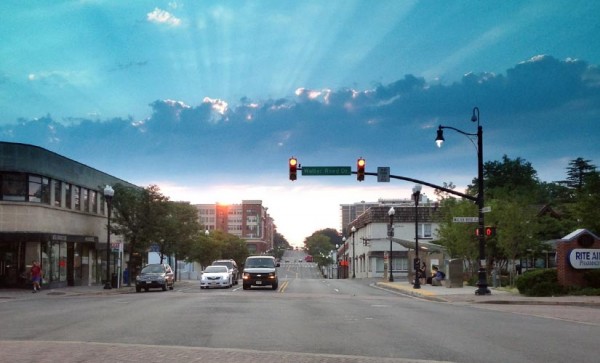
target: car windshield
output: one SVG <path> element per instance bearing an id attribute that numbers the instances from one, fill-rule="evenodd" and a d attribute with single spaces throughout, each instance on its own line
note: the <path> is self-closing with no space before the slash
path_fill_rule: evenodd
<path id="1" fill-rule="evenodd" d="M 164 269 L 162 265 L 148 265 L 143 268 L 141 272 L 144 273 L 163 273 L 164 271 Z"/>
<path id="2" fill-rule="evenodd" d="M 233 267 L 231 262 L 227 262 L 223 261 L 224 262 L 215 262 L 214 261 L 213 266 L 226 266 L 228 268 L 232 269 Z"/>
<path id="3" fill-rule="evenodd" d="M 226 266 L 214 265 L 212 266 L 208 266 L 205 270 L 204 272 L 207 273 L 217 273 L 228 272 L 228 268 Z"/>
<path id="4" fill-rule="evenodd" d="M 254 258 L 252 259 L 248 259 L 246 262 L 246 267 L 253 268 L 273 268 L 275 267 L 274 260 L 270 258 Z"/>

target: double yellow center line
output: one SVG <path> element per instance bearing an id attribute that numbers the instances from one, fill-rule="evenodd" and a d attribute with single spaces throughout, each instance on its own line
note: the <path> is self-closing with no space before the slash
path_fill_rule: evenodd
<path id="1" fill-rule="evenodd" d="M 287 281 L 283 281 L 280 285 L 278 292 L 281 293 L 285 292 L 285 291 L 289 284 L 289 280 L 285 280 Z"/>

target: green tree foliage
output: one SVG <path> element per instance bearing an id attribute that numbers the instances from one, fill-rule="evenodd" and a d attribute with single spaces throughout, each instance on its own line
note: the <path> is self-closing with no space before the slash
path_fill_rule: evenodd
<path id="1" fill-rule="evenodd" d="M 113 187 L 115 191 L 112 203 L 113 209 L 111 225 L 113 234 L 124 236 L 123 237 L 128 246 L 128 251 L 130 258 L 127 262 L 127 267 L 131 277 L 136 275 L 138 266 L 133 266 L 131 259 L 133 255 L 139 255 L 145 251 L 148 247 L 150 242 L 146 234 L 147 226 L 147 219 L 145 215 L 144 198 L 145 191 L 142 189 L 128 187 L 118 184 Z M 131 278 L 127 283 L 131 285 Z"/>
<path id="2" fill-rule="evenodd" d="M 586 228 L 596 235 L 600 235 L 600 173 L 595 171 L 586 175 L 584 182 L 580 190 L 576 193 L 577 201 L 574 210 L 575 217 L 579 228 Z"/>
<path id="3" fill-rule="evenodd" d="M 201 231 L 201 226 L 198 221 L 196 208 L 187 202 L 174 202 L 168 201 L 163 204 L 165 215 L 160 221 L 159 229 L 160 238 L 157 242 L 160 248 L 161 256 L 161 262 L 164 255 L 174 255 L 179 259 L 187 259 L 192 245 Z"/>
<path id="4" fill-rule="evenodd" d="M 503 155 L 502 161 L 492 161 L 484 163 L 484 187 L 486 200 L 500 198 L 512 197 L 521 199 L 527 199 L 532 202 L 538 200 L 540 196 L 539 180 L 537 176 L 537 172 L 530 163 L 523 159 L 519 158 L 512 160 L 507 155 Z M 475 195 L 478 193 L 477 186 L 477 179 L 476 177 L 468 188 L 468 194 Z"/>
<path id="5" fill-rule="evenodd" d="M 336 244 L 339 245 L 342 243 L 342 238 L 337 230 L 330 228 L 325 229 L 314 232 L 311 236 L 307 237 L 304 242 L 305 248 L 308 254 L 313 256 L 313 261 L 317 263 L 318 266 L 326 266 L 335 262 L 331 258 L 330 252 L 336 248 Z"/>
<path id="6" fill-rule="evenodd" d="M 280 259 L 283 255 L 284 251 L 292 247 L 290 245 L 289 243 L 285 237 L 281 234 L 277 232 L 275 232 L 274 237 L 274 255 L 275 257 Z"/>
<path id="7" fill-rule="evenodd" d="M 591 164 L 591 160 L 586 160 L 580 157 L 576 159 L 569 162 L 569 166 L 567 168 L 567 178 L 564 183 L 570 188 L 579 191 L 584 187 L 586 181 L 586 177 L 596 171 L 596 165 Z"/>
<path id="8" fill-rule="evenodd" d="M 115 193 L 113 200 L 113 232 L 123 236 L 129 247 L 129 256 L 144 255 L 152 243 L 159 246 L 161 263 L 165 256 L 180 254 L 183 259 L 189 252 L 190 246 L 197 237 L 200 227 L 197 221 L 197 213 L 194 207 L 188 203 L 170 202 L 166 196 L 162 195 L 158 186 L 152 185 L 143 189 L 123 186 L 119 184 L 114 187 Z M 131 261 L 127 261 L 129 271 L 135 276 L 137 266 L 131 266 Z"/>
<path id="9" fill-rule="evenodd" d="M 468 266 L 472 266 L 472 272 L 476 272 L 476 264 L 475 262 L 478 258 L 478 246 L 475 234 L 475 225 L 468 223 L 453 223 L 453 217 L 458 216 L 473 216 L 477 214 L 477 206 L 471 201 L 459 199 L 452 197 L 447 197 L 440 200 L 441 215 L 443 216 L 443 220 L 440 224 L 438 231 L 439 244 L 441 243 L 452 257 L 462 258 L 466 261 Z"/>
<path id="10" fill-rule="evenodd" d="M 196 237 L 195 241 L 192 245 L 188 252 L 188 259 L 199 262 L 202 266 L 209 266 L 214 260 L 221 259 L 234 259 L 239 266 L 241 266 L 249 254 L 246 243 L 244 240 L 234 235 L 217 230 L 213 230 L 209 235 L 202 234 Z"/>

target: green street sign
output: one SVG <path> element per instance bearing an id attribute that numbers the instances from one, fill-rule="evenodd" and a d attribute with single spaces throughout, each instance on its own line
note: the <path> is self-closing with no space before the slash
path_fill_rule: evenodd
<path id="1" fill-rule="evenodd" d="M 347 175 L 351 175 L 351 166 L 336 166 L 314 167 L 310 167 L 302 166 L 302 176 L 328 176 Z"/>

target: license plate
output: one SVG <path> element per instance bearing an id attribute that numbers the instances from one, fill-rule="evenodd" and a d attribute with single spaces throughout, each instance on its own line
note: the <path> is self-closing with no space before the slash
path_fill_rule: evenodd
<path id="1" fill-rule="evenodd" d="M 262 281 L 256 281 L 256 285 L 261 285 L 262 283 Z"/>

